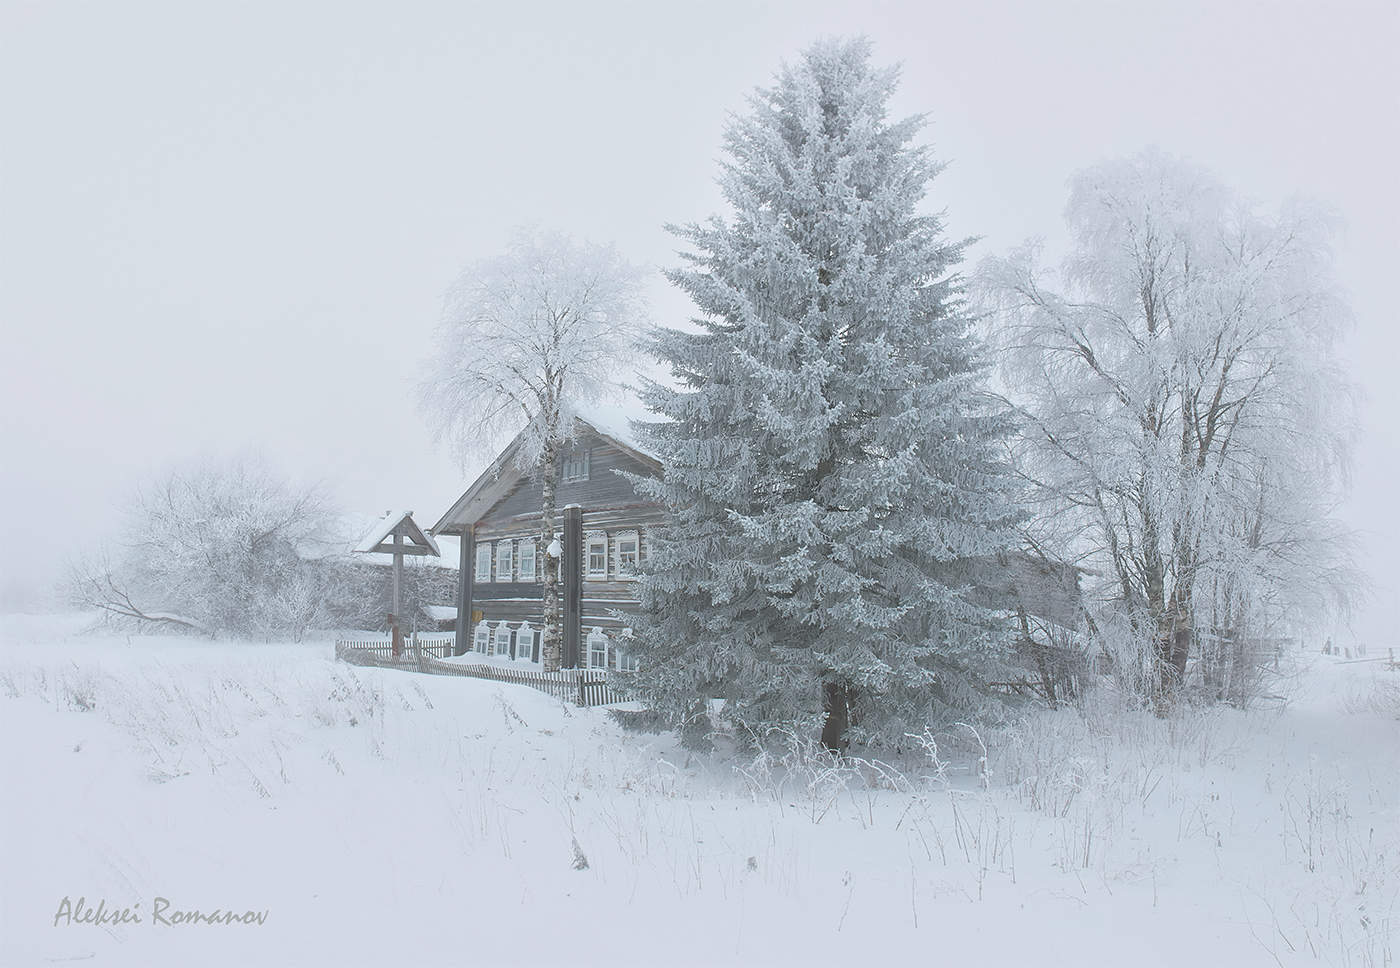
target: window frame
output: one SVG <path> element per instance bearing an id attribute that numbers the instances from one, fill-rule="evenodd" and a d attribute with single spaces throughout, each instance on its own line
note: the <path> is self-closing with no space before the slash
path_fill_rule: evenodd
<path id="1" fill-rule="evenodd" d="M 585 482 L 590 479 L 591 461 L 591 447 L 583 447 L 575 449 L 561 458 L 560 483 L 571 483 Z"/>
<path id="2" fill-rule="evenodd" d="M 494 624 L 492 631 L 491 642 L 489 655 L 494 656 L 504 655 L 509 656 L 509 629 L 505 621 L 500 621 Z M 505 651 L 500 651 L 503 643 Z M 504 643 L 501 642 L 503 635 L 505 639 Z"/>
<path id="3" fill-rule="evenodd" d="M 613 649 L 615 657 L 616 671 L 626 673 L 634 673 L 639 671 L 640 665 L 636 656 L 628 646 L 633 638 L 633 632 L 631 628 L 624 628 L 618 636 Z"/>
<path id="4" fill-rule="evenodd" d="M 496 542 L 495 556 L 496 582 L 509 582 L 513 581 L 514 559 L 514 540 L 503 539 Z"/>
<path id="5" fill-rule="evenodd" d="M 484 619 L 477 623 L 474 629 L 472 651 L 484 655 L 489 655 L 491 630 L 487 622 Z"/>
<path id="6" fill-rule="evenodd" d="M 610 640 L 600 627 L 594 626 L 590 631 L 585 640 L 587 656 L 587 669 L 602 669 L 607 670 L 610 650 Z M 596 639 L 602 641 L 602 665 L 595 665 L 593 660 L 595 651 L 594 644 Z"/>
<path id="7" fill-rule="evenodd" d="M 537 560 L 538 554 L 537 541 L 532 538 L 518 540 L 515 555 L 518 580 L 522 582 L 532 582 L 537 580 L 538 573 Z M 530 563 L 530 570 L 527 576 L 525 572 L 524 565 L 526 558 L 524 551 L 527 547 L 530 552 L 528 559 Z"/>
<path id="8" fill-rule="evenodd" d="M 620 581 L 633 581 L 637 579 L 640 560 L 640 534 L 638 530 L 633 529 L 617 532 L 610 537 L 613 547 L 613 566 L 616 579 Z M 621 543 L 629 538 L 635 543 L 633 568 L 629 571 L 623 571 Z"/>
<path id="9" fill-rule="evenodd" d="M 494 561 L 494 550 L 490 541 L 485 542 L 477 542 L 475 546 L 476 558 L 474 572 L 474 580 L 478 582 L 490 582 L 492 578 L 492 568 Z M 484 575 L 482 567 L 484 551 L 486 556 Z"/>
<path id="10" fill-rule="evenodd" d="M 607 580 L 608 576 L 609 553 L 610 541 L 606 531 L 590 531 L 585 535 L 584 546 L 584 580 Z M 593 547 L 600 541 L 602 545 L 602 571 L 593 570 Z"/>
<path id="11" fill-rule="evenodd" d="M 539 644 L 539 637 L 537 631 L 526 621 L 518 629 L 516 638 L 517 652 L 527 635 L 529 639 L 529 648 L 523 658 L 517 654 L 516 661 L 537 662 L 534 656 Z"/>

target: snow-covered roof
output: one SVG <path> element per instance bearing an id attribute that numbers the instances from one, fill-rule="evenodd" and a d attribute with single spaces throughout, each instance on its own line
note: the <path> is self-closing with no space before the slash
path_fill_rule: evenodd
<path id="1" fill-rule="evenodd" d="M 386 511 L 366 531 L 353 550 L 357 553 L 374 553 L 384 541 L 391 536 L 400 525 L 404 525 L 408 536 L 414 543 L 429 549 L 433 556 L 441 556 L 440 549 L 432 536 L 423 532 L 413 520 L 411 511 Z"/>
<path id="2" fill-rule="evenodd" d="M 473 510 L 488 507 L 507 492 L 520 477 L 520 469 L 513 463 L 522 438 L 518 434 L 432 527 L 432 533 L 440 538 L 446 528 L 460 529 L 463 521 L 472 519 Z M 642 445 L 633 431 L 630 421 L 647 419 L 649 414 L 635 397 L 627 397 L 606 405 L 595 406 L 579 413 L 578 420 L 643 459 L 659 466 L 659 460 Z"/>
<path id="3" fill-rule="evenodd" d="M 430 566 L 455 569 L 459 567 L 460 543 L 460 537 L 453 535 L 432 535 L 433 539 L 440 548 L 441 556 L 437 558 L 426 557 L 422 559 L 423 564 Z"/>
<path id="4" fill-rule="evenodd" d="M 635 433 L 631 421 L 645 421 L 657 419 L 634 397 L 629 396 L 612 403 L 583 409 L 579 413 L 579 418 L 600 432 L 642 455 L 656 459 Z"/>
<path id="5" fill-rule="evenodd" d="M 456 619 L 457 614 L 457 608 L 452 606 L 429 605 L 423 606 L 423 610 L 433 621 L 444 621 Z"/>
<path id="6" fill-rule="evenodd" d="M 384 513 L 341 512 L 328 519 L 323 529 L 298 543 L 298 554 L 309 560 L 358 560 L 364 563 L 388 563 L 388 555 L 373 555 L 367 558 L 361 550 L 365 543 L 380 527 L 385 517 Z M 459 564 L 459 545 L 455 539 L 439 538 L 431 539 L 440 556 L 424 555 L 414 557 L 416 566 L 437 567 L 456 569 Z"/>

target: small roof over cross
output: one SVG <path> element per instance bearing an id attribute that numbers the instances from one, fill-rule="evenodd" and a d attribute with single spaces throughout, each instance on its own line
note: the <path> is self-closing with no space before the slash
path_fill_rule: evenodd
<path id="1" fill-rule="evenodd" d="M 440 557 L 440 550 L 435 540 L 421 529 L 413 520 L 411 511 L 387 511 L 373 525 L 353 550 L 357 553 L 381 553 Z M 396 545 L 394 539 L 397 535 L 401 541 Z"/>

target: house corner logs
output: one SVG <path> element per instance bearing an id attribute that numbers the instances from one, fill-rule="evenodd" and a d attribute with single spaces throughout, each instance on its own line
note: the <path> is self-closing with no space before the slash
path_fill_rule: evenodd
<path id="1" fill-rule="evenodd" d="M 471 649 L 472 639 L 472 612 L 475 549 L 474 532 L 472 526 L 468 525 L 463 530 L 460 542 L 456 632 L 453 654 L 457 656 L 465 655 Z"/>
<path id="2" fill-rule="evenodd" d="M 561 578 L 563 583 L 563 648 L 562 665 L 566 668 L 580 668 L 581 594 L 583 561 L 582 540 L 581 505 L 569 504 L 563 510 L 563 565 Z"/>

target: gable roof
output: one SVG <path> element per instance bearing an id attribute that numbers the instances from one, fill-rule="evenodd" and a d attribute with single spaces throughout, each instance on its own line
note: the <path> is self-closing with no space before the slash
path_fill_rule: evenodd
<path id="1" fill-rule="evenodd" d="M 353 550 L 357 553 L 392 553 L 394 549 L 384 543 L 402 524 L 404 535 L 413 543 L 400 548 L 406 554 L 423 554 L 441 557 L 440 547 L 430 535 L 424 533 L 413 519 L 411 511 L 385 511 L 365 533 Z"/>
<path id="2" fill-rule="evenodd" d="M 584 424 L 638 458 L 649 458 L 659 466 L 659 458 L 644 445 L 633 429 L 633 422 L 644 422 L 657 419 L 655 415 L 647 411 L 635 397 L 626 397 L 612 404 L 591 407 L 581 419 Z"/>
<path id="3" fill-rule="evenodd" d="M 523 430 L 502 451 L 429 531 L 431 535 L 461 534 L 464 529 L 462 522 L 475 520 L 514 488 L 525 474 L 514 461 L 521 445 Z M 641 449 L 632 438 L 627 418 L 610 414 L 604 417 L 575 418 L 574 434 L 589 433 L 600 438 L 660 474 L 663 467 L 657 458 Z"/>

